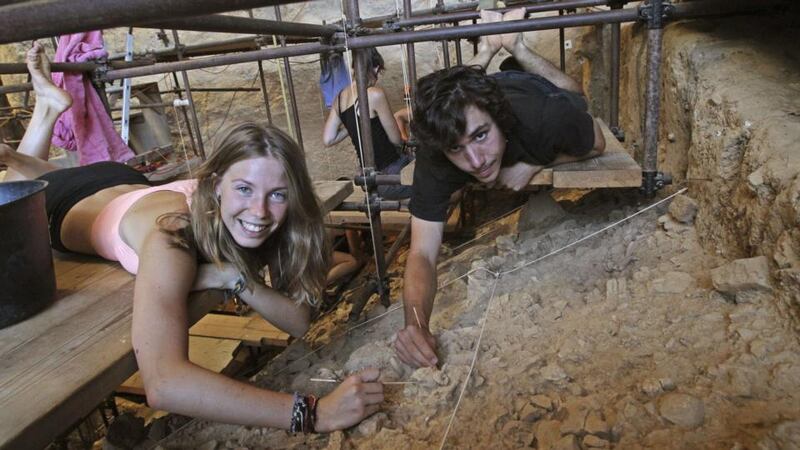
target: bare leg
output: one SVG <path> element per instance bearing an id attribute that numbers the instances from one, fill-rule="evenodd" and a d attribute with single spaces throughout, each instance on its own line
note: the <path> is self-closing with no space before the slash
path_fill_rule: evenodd
<path id="1" fill-rule="evenodd" d="M 467 62 L 466 66 L 479 65 L 485 69 L 489 64 L 491 60 L 502 47 L 502 35 L 490 35 L 488 36 L 482 36 L 478 45 L 478 53 L 475 54 L 472 59 Z M 482 10 L 480 13 L 482 23 L 489 23 L 502 21 L 502 14 L 496 11 Z"/>
<path id="2" fill-rule="evenodd" d="M 71 106 L 72 100 L 68 93 L 60 89 L 52 83 L 50 76 L 50 64 L 42 48 L 38 43 L 34 43 L 33 48 L 27 52 L 27 63 L 36 97 L 36 102 L 30 122 L 16 153 L 8 147 L 0 150 L 0 161 L 8 166 L 8 170 L 5 180 L 10 181 L 35 178 L 58 167 L 47 162 L 52 134 L 55 123 L 60 114 Z"/>
<path id="3" fill-rule="evenodd" d="M 583 94 L 581 86 L 574 80 L 568 76 L 547 60 L 529 49 L 525 44 L 521 33 L 503 34 L 502 39 L 503 47 L 512 54 L 519 64 L 524 68 L 526 72 L 537 74 L 547 79 L 559 88 Z M 503 16 L 503 21 L 521 20 L 525 16 L 525 8 L 518 8 L 507 12 Z"/>

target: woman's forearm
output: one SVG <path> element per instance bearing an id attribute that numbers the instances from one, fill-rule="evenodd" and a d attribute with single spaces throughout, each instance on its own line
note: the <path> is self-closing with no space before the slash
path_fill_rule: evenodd
<path id="1" fill-rule="evenodd" d="M 272 324 L 285 331 L 296 338 L 304 335 L 310 326 L 310 308 L 306 305 L 299 305 L 293 300 L 273 289 L 257 282 L 252 291 L 246 289 L 239 297 Z"/>

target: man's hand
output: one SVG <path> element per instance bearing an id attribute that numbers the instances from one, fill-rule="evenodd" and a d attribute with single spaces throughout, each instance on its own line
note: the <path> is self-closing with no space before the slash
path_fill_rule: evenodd
<path id="1" fill-rule="evenodd" d="M 519 191 L 525 188 L 534 176 L 543 169 L 543 166 L 533 165 L 522 162 L 518 162 L 512 166 L 501 169 L 496 181 L 493 187 L 510 189 L 514 191 Z"/>
<path id="2" fill-rule="evenodd" d="M 436 340 L 427 329 L 421 328 L 415 325 L 410 325 L 397 332 L 395 343 L 395 349 L 400 359 L 405 363 L 413 367 L 435 367 L 438 361 L 435 351 L 436 345 Z"/>
<path id="3" fill-rule="evenodd" d="M 367 417 L 378 411 L 384 399 L 383 384 L 378 380 L 380 373 L 378 369 L 368 368 L 347 378 L 330 394 L 319 400 L 317 412 L 316 432 L 328 432 L 348 428 L 360 422 Z"/>
<path id="4" fill-rule="evenodd" d="M 501 35 L 501 42 L 503 47 L 514 56 L 514 50 L 516 45 L 520 44 L 524 45 L 522 33 L 510 33 Z M 524 19 L 526 14 L 526 7 L 520 7 L 508 11 L 502 15 L 502 21 L 515 21 Z"/>
<path id="5" fill-rule="evenodd" d="M 484 49 L 494 55 L 503 47 L 502 35 L 489 35 L 480 37 L 480 43 L 481 49 Z M 486 23 L 501 22 L 503 19 L 503 14 L 497 11 L 485 10 L 480 10 L 481 23 Z"/>

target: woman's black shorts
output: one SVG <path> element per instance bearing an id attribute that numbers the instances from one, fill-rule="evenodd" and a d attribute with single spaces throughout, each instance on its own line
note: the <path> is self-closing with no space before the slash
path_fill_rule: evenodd
<path id="1" fill-rule="evenodd" d="M 136 184 L 151 185 L 150 181 L 143 175 L 131 167 L 121 163 L 113 162 L 100 162 L 85 166 L 57 170 L 42 175 L 38 179 L 47 181 L 48 185 L 45 191 L 46 195 L 46 209 L 49 225 L 51 245 L 54 249 L 64 252 L 69 251 L 63 244 L 61 240 L 61 226 L 65 217 L 72 207 L 85 198 L 105 189 L 116 186 L 130 184 Z"/>

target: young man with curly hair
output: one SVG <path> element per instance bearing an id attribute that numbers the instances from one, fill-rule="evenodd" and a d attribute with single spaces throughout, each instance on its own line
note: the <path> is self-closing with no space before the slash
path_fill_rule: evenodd
<path id="1" fill-rule="evenodd" d="M 429 331 L 429 322 L 436 290 L 436 262 L 443 235 L 443 227 L 451 195 L 470 181 L 517 191 L 526 187 L 533 176 L 545 167 L 597 156 L 603 152 L 605 144 L 600 127 L 587 111 L 587 103 L 579 84 L 544 59 L 527 48 L 520 33 L 482 37 L 478 52 L 467 66 L 457 66 L 427 75 L 419 80 L 415 100 L 412 129 L 420 145 L 417 155 L 410 209 L 412 214 L 411 245 L 406 265 L 403 298 L 405 306 L 405 327 L 398 332 L 395 347 L 400 359 L 412 366 L 434 366 L 438 363 L 435 339 Z M 522 19 L 526 13 L 523 7 L 505 13 L 481 11 L 482 22 Z M 487 76 L 484 69 L 503 46 L 513 55 L 501 65 L 501 72 Z"/>

